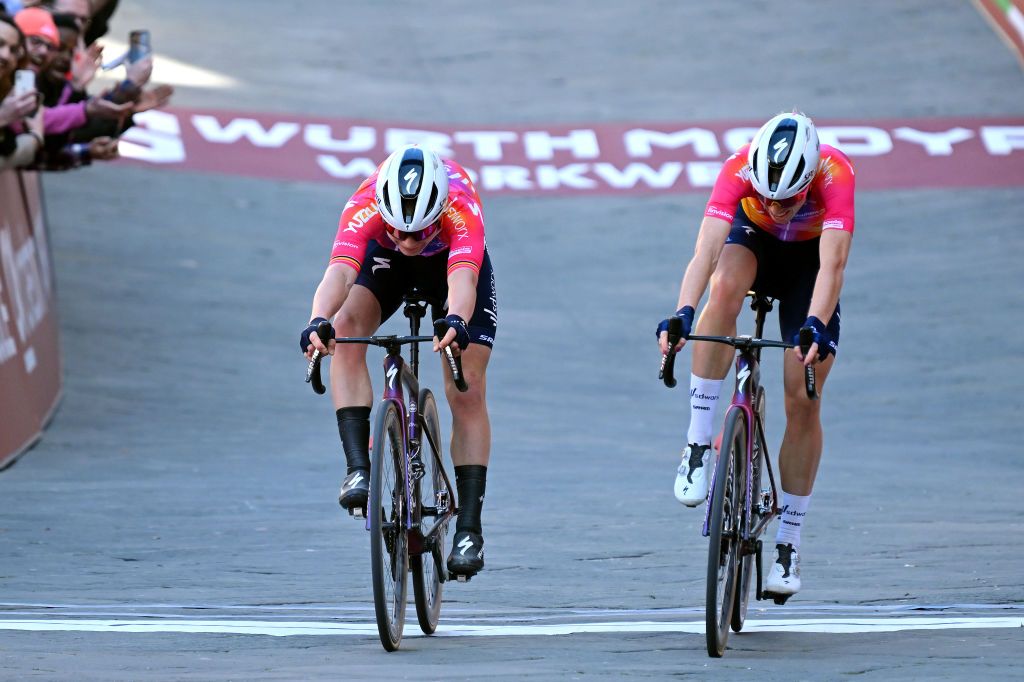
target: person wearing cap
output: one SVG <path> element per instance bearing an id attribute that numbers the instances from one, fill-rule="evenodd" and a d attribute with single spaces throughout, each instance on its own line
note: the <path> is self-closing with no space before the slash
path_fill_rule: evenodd
<path id="1" fill-rule="evenodd" d="M 48 72 L 61 48 L 61 34 L 52 15 L 46 10 L 39 8 L 27 8 L 18 13 L 14 20 L 25 36 L 30 69 L 36 73 L 47 105 L 44 112 L 44 131 L 47 136 L 59 135 L 81 127 L 92 119 L 112 120 L 122 117 L 127 113 L 128 105 L 118 105 L 101 98 L 86 98 L 75 102 L 74 91 L 66 79 L 47 79 L 44 74 Z M 77 33 L 69 29 L 67 35 L 70 42 L 74 32 L 77 40 Z"/>
<path id="2" fill-rule="evenodd" d="M 50 13 L 40 8 L 26 8 L 14 15 L 16 25 L 20 28 L 26 39 L 26 50 L 29 61 L 29 68 L 38 75 L 48 62 L 53 51 L 59 46 L 60 38 L 57 28 Z"/>

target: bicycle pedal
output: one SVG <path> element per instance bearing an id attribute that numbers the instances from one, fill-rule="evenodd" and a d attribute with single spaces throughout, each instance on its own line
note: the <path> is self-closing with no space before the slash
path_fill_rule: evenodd
<path id="1" fill-rule="evenodd" d="M 449 574 L 449 580 L 453 577 L 460 583 L 465 583 L 470 581 L 471 577 L 464 574 Z"/>
<path id="2" fill-rule="evenodd" d="M 358 506 L 351 506 L 348 510 L 350 516 L 357 519 L 366 519 L 366 508 Z"/>

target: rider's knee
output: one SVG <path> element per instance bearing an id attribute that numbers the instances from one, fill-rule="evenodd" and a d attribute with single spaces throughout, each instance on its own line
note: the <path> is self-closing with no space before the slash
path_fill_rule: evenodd
<path id="1" fill-rule="evenodd" d="M 736 278 L 716 272 L 712 277 L 707 307 L 731 315 L 738 316 L 742 306 L 744 298 L 747 292 L 747 287 L 737 283 Z"/>
<path id="2" fill-rule="evenodd" d="M 788 422 L 798 421 L 807 422 L 820 421 L 820 400 L 812 400 L 807 396 L 805 387 L 801 385 L 797 387 L 787 387 L 785 394 L 785 410 Z"/>
<path id="3" fill-rule="evenodd" d="M 464 414 L 472 414 L 486 409 L 485 395 L 482 375 L 473 376 L 467 373 L 465 378 L 470 388 L 465 392 L 459 392 L 452 382 L 446 382 L 446 398 L 453 415 L 457 417 Z"/>

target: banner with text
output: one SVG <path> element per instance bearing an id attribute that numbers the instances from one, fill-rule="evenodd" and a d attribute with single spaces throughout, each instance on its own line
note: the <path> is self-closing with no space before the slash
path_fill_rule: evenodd
<path id="1" fill-rule="evenodd" d="M 603 194 L 627 192 L 708 192 L 725 158 L 750 140 L 760 122 L 505 126 L 415 126 L 351 120 L 172 109 L 137 115 L 137 125 L 123 136 L 120 151 L 131 163 L 272 179 L 358 184 L 394 149 L 406 143 L 422 143 L 466 166 L 482 192 L 522 194 Z M 854 161 L 859 189 L 883 189 L 1024 186 L 1024 119 L 938 118 L 876 121 L 818 121 L 821 142 L 841 148 Z"/>
<path id="2" fill-rule="evenodd" d="M 39 178 L 35 173 L 0 171 L 0 469 L 9 464 L 38 438 L 57 405 L 61 390 L 61 372 L 57 314 L 54 291 L 54 280 Z"/>

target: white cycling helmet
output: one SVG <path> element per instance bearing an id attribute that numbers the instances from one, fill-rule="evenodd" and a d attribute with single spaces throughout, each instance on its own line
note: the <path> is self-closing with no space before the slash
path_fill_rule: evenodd
<path id="1" fill-rule="evenodd" d="M 449 180 L 444 164 L 436 153 L 416 145 L 408 145 L 393 152 L 381 166 L 376 183 L 376 202 L 382 218 L 395 229 L 404 232 L 416 232 L 429 227 L 439 218 L 445 207 L 449 191 Z"/>
<path id="2" fill-rule="evenodd" d="M 815 127 L 810 118 L 800 112 L 778 114 L 761 127 L 755 135 L 748 151 L 751 181 L 756 191 L 767 199 L 779 200 L 791 197 L 805 190 L 814 178 L 820 158 L 820 146 Z"/>

